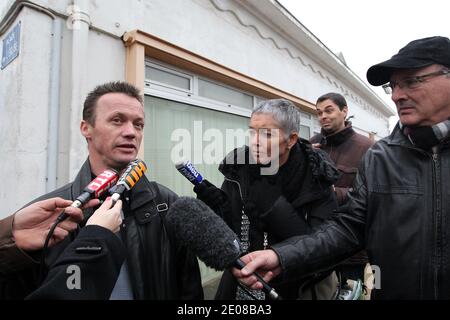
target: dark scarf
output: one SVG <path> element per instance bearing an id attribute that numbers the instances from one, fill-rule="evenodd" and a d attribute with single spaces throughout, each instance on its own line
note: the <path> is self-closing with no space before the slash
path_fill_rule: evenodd
<path id="1" fill-rule="evenodd" d="M 322 128 L 321 133 L 321 139 L 319 143 L 324 147 L 328 145 L 326 144 L 333 145 L 339 145 L 348 140 L 351 136 L 355 134 L 355 132 L 353 128 L 352 127 L 352 122 L 350 121 L 345 121 L 345 128 L 337 132 L 329 133 L 325 132 Z"/>
<path id="2" fill-rule="evenodd" d="M 301 148 L 299 144 L 295 144 L 291 150 L 289 157 L 286 163 L 280 168 L 277 179 L 282 188 L 282 193 L 291 204 L 298 196 L 299 190 L 303 184 L 306 174 L 307 167 L 305 157 L 302 153 Z"/>
<path id="3" fill-rule="evenodd" d="M 282 193 L 288 201 L 292 203 L 297 200 L 302 189 L 306 193 L 311 194 L 308 197 L 317 192 L 321 193 L 325 189 L 334 183 L 339 177 L 339 172 L 331 163 L 326 154 L 320 151 L 314 150 L 309 142 L 305 140 L 298 141 L 293 147 L 290 152 L 287 162 L 281 166 L 277 174 L 261 176 L 260 173 L 261 165 L 250 165 L 250 180 L 267 179 L 269 183 L 280 186 Z M 304 188 L 305 181 L 309 184 L 308 188 Z M 311 184 L 313 181 L 318 183 Z"/>
<path id="4" fill-rule="evenodd" d="M 250 185 L 254 181 L 264 179 L 271 184 L 275 184 L 282 190 L 282 194 L 291 202 L 298 196 L 299 189 L 305 176 L 306 168 L 304 156 L 303 156 L 298 143 L 293 146 L 290 152 L 287 162 L 281 166 L 276 174 L 272 175 L 261 175 L 261 168 L 265 167 L 265 165 L 249 165 L 250 181 Z"/>
<path id="5" fill-rule="evenodd" d="M 403 133 L 410 141 L 414 145 L 420 148 L 425 150 L 429 150 L 433 147 L 439 144 L 445 140 L 450 137 L 450 119 L 439 123 L 432 126 L 403 126 L 399 121 L 399 126 Z"/>

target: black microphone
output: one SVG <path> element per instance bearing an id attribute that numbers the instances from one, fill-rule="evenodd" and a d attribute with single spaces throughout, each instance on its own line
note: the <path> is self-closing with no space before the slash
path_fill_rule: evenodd
<path id="1" fill-rule="evenodd" d="M 241 270 L 245 265 L 243 261 L 239 258 L 241 254 L 240 245 L 235 234 L 221 218 L 217 215 L 205 204 L 201 201 L 190 197 L 179 197 L 171 206 L 166 216 L 167 223 L 172 226 L 176 237 L 180 239 L 190 249 L 208 266 L 217 270 L 221 271 L 233 266 Z M 253 273 L 263 285 L 263 291 L 273 300 L 282 300 L 278 293 L 257 274 Z"/>

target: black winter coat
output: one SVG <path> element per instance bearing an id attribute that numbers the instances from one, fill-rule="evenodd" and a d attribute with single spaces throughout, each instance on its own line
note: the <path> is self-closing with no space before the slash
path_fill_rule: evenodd
<path id="1" fill-rule="evenodd" d="M 375 283 L 376 290 L 372 290 L 372 299 L 450 299 L 450 143 L 450 138 L 441 143 L 433 153 L 415 147 L 403 134 L 397 126 L 390 136 L 379 141 L 367 152 L 362 162 L 346 207 L 328 221 L 316 233 L 306 236 L 292 238 L 282 243 L 276 244 L 272 247 L 279 255 L 284 277 L 292 279 L 334 265 L 365 247 L 371 264 L 376 266 Z"/>
<path id="2" fill-rule="evenodd" d="M 165 216 L 167 209 L 177 198 L 176 194 L 164 186 L 150 182 L 144 175 L 133 188 L 124 194 L 123 210 L 125 217 L 121 230 L 127 252 L 127 259 L 133 292 L 135 299 L 163 300 L 168 299 L 203 299 L 203 292 L 197 258 L 182 244 L 175 238 L 172 232 L 165 223 Z M 38 287 L 38 267 L 27 269 L 0 280 L 0 298 L 22 299 Z M 75 199 L 92 179 L 89 160 L 87 160 L 73 182 L 62 187 L 33 201 L 33 202 L 57 196 L 67 199 Z M 48 265 L 52 265 L 74 238 L 69 236 L 50 250 L 46 260 Z M 91 209 L 84 210 L 85 217 L 82 226 L 95 210 Z"/>
<path id="3" fill-rule="evenodd" d="M 39 299 L 92 300 L 97 299 L 104 300 L 108 300 L 126 256 L 126 250 L 121 241 L 116 235 L 109 230 L 96 225 L 90 225 L 81 229 L 75 240 L 65 249 L 51 268 L 47 277 L 42 285 L 27 298 L 32 300 Z"/>
<path id="4" fill-rule="evenodd" d="M 226 177 L 221 189 L 227 194 L 228 204 L 215 212 L 218 212 L 240 239 L 244 250 L 248 252 L 262 249 L 296 234 L 307 234 L 316 226 L 320 225 L 338 207 L 332 187 L 339 175 L 337 170 L 329 159 L 325 152 L 313 149 L 308 141 L 300 140 L 291 151 L 287 163 L 282 166 L 276 176 L 262 178 L 265 179 L 276 180 L 282 184 L 288 179 L 291 183 L 287 189 L 283 187 L 282 196 L 276 199 L 269 210 L 265 212 L 254 213 L 255 208 L 249 200 L 256 179 L 260 179 L 258 166 L 239 163 L 238 159 L 249 159 L 249 147 L 242 147 L 231 152 L 224 160 L 219 169 Z M 216 296 L 217 299 L 234 299 L 237 283 L 228 271 L 225 271 Z M 275 288 L 284 299 L 294 299 L 298 298 L 299 287 L 306 281 L 298 281 L 287 284 L 274 284 Z M 249 216 L 249 247 L 246 248 L 241 229 L 245 227 L 243 213 Z M 264 191 L 260 194 L 256 195 L 257 199 L 274 198 L 268 191 Z M 291 225 L 295 225 L 297 230 L 292 230 Z M 279 178 L 282 174 L 284 179 Z"/>

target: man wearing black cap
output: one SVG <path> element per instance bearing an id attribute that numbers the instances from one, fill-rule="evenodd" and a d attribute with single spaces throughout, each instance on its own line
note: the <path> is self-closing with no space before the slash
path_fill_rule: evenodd
<path id="1" fill-rule="evenodd" d="M 295 237 L 274 245 L 268 250 L 252 252 L 240 259 L 249 264 L 241 271 L 234 269 L 233 273 L 239 280 L 255 289 L 262 287 L 249 272 L 257 270 L 268 280 L 274 277 L 291 280 L 336 264 L 363 248 L 367 250 L 370 262 L 377 270 L 372 298 L 379 299 L 450 299 L 450 166 L 450 39 L 442 37 L 432 37 L 412 41 L 390 59 L 369 68 L 367 75 L 368 82 L 376 86 L 382 85 L 391 94 L 396 106 L 400 120 L 391 135 L 379 141 L 367 152 L 361 164 L 347 205 L 310 235 Z"/>

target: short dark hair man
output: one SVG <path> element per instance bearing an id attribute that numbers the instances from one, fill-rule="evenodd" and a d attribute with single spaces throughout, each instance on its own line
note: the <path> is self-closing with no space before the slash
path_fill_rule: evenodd
<path id="1" fill-rule="evenodd" d="M 331 92 L 323 95 L 318 98 L 316 104 L 317 115 L 322 128 L 320 133 L 312 137 L 310 140 L 314 147 L 318 147 L 327 152 L 339 171 L 341 175 L 334 185 L 334 188 L 338 202 L 341 206 L 347 199 L 347 193 L 353 184 L 361 159 L 373 143 L 369 138 L 357 133 L 353 128 L 351 122 L 346 120 L 348 113 L 348 107 L 345 97 L 338 93 Z M 347 286 L 347 280 L 351 279 L 364 281 L 364 272 L 368 259 L 366 253 L 362 251 L 343 262 L 336 270 L 341 273 L 341 280 L 342 288 L 349 289 Z M 342 294 L 346 293 L 343 289 Z"/>
<path id="2" fill-rule="evenodd" d="M 363 156 L 373 143 L 369 138 L 357 133 L 353 128 L 351 122 L 346 120 L 348 113 L 348 106 L 344 97 L 337 93 L 330 92 L 321 96 L 317 99 L 316 106 L 317 113 L 321 128 L 321 132 L 310 139 L 313 146 L 318 147 L 327 152 L 330 157 L 336 165 L 341 174 L 340 178 L 334 185 L 338 203 L 341 204 L 345 202 L 347 192 L 352 185 L 360 162 Z"/>
<path id="3" fill-rule="evenodd" d="M 110 299 L 202 299 L 203 295 L 197 258 L 179 242 L 165 225 L 165 215 L 169 206 L 178 197 L 175 193 L 163 186 L 148 180 L 144 175 L 133 188 L 123 196 L 123 207 L 124 219 L 119 234 L 127 249 L 127 259 L 123 265 L 116 283 L 111 293 Z M 57 196 L 67 199 L 75 199 L 93 178 L 108 168 L 123 170 L 129 162 L 136 158 L 143 136 L 145 118 L 142 100 L 138 89 L 126 82 L 112 82 L 98 86 L 88 95 L 84 105 L 83 116 L 80 127 L 81 132 L 87 141 L 89 156 L 74 181 L 42 197 L 38 200 Z M 0 291 L 8 298 L 21 298 L 35 288 L 34 277 L 25 271 L 18 271 L 8 279 L 0 280 Z M 50 265 L 70 242 L 68 238 L 53 248 L 46 259 Z M 89 209 L 83 213 L 89 218 L 93 210 Z M 24 279 L 29 279 L 24 288 Z"/>
<path id="4" fill-rule="evenodd" d="M 305 236 L 292 238 L 282 243 L 274 244 L 271 250 L 257 251 L 240 258 L 249 265 L 241 272 L 234 268 L 233 272 L 242 282 L 257 288 L 261 288 L 248 273 L 258 268 L 265 276 L 265 281 L 282 272 L 284 278 L 294 279 L 309 272 L 335 264 L 365 247 L 371 263 L 378 266 L 380 283 L 372 291 L 372 298 L 385 299 L 450 299 L 450 251 L 447 246 L 450 241 L 449 223 L 450 216 L 450 42 L 448 38 L 436 36 L 412 41 L 390 59 L 369 68 L 367 75 L 368 82 L 376 86 L 383 85 L 392 95 L 400 120 L 390 136 L 378 141 L 365 155 L 346 206 L 340 213 L 322 225 L 317 232 Z"/>

